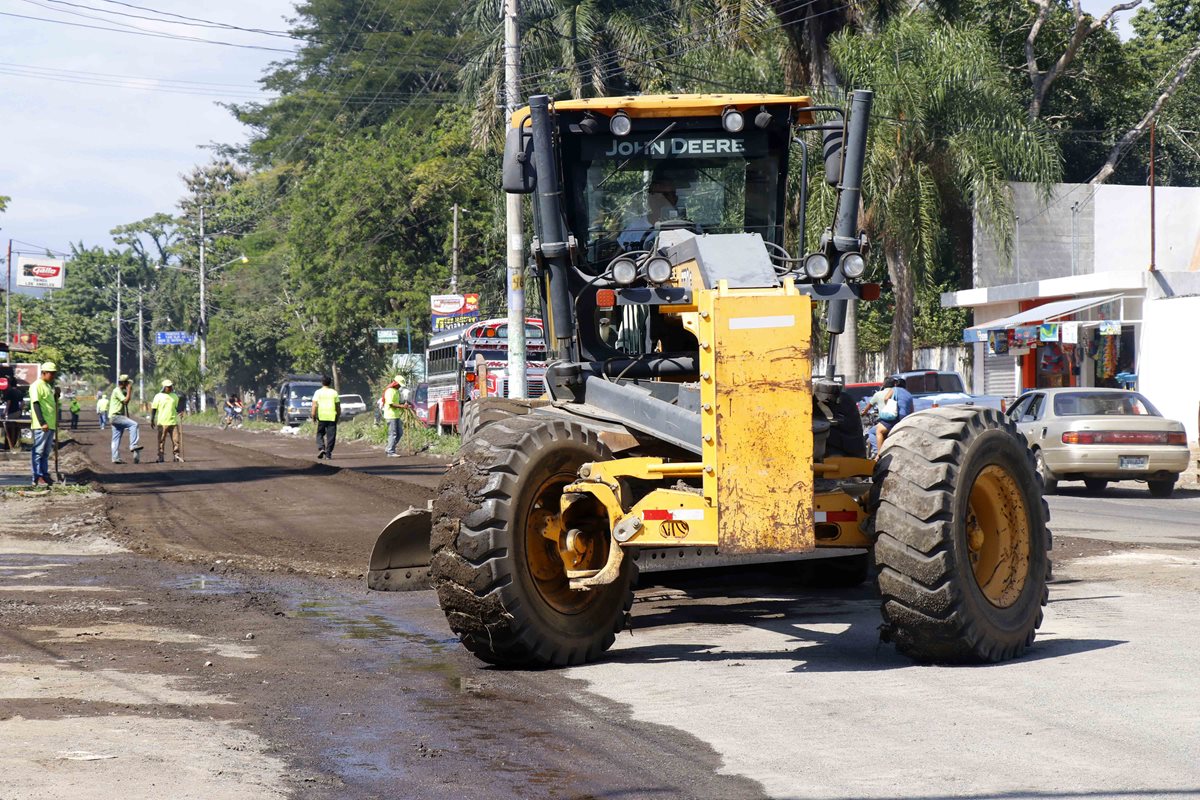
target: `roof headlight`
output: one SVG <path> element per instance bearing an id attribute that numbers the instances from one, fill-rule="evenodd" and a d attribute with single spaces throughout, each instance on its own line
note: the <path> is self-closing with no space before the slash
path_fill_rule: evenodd
<path id="1" fill-rule="evenodd" d="M 658 256 L 650 258 L 645 267 L 647 277 L 650 282 L 658 284 L 664 283 L 670 280 L 672 273 L 672 267 L 669 261 L 665 258 Z"/>
<path id="2" fill-rule="evenodd" d="M 855 252 L 851 252 L 843 255 L 840 261 L 842 271 L 846 278 L 853 280 L 860 278 L 865 273 L 866 267 L 866 263 L 864 258 L 861 253 Z"/>
<path id="3" fill-rule="evenodd" d="M 805 257 L 804 264 L 804 270 L 808 277 L 814 280 L 820 280 L 825 278 L 829 275 L 831 270 L 828 258 L 822 253 L 811 253 Z"/>
<path id="4" fill-rule="evenodd" d="M 731 107 L 727 107 L 722 113 L 722 125 L 725 130 L 730 133 L 739 133 L 743 131 L 745 127 L 745 119 L 742 113 L 735 108 Z"/>
<path id="5" fill-rule="evenodd" d="M 623 111 L 618 111 L 609 119 L 609 127 L 612 134 L 619 137 L 627 136 L 632 131 L 632 122 L 628 115 Z"/>
<path id="6" fill-rule="evenodd" d="M 613 264 L 611 270 L 613 280 L 618 284 L 624 286 L 628 286 L 632 284 L 637 280 L 638 274 L 637 266 L 632 260 L 625 258 L 621 258 L 616 260 Z"/>

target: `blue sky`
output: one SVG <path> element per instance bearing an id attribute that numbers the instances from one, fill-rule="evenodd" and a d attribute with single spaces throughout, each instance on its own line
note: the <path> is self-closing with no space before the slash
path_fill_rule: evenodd
<path id="1" fill-rule="evenodd" d="M 0 15 L 5 44 L 0 53 L 0 97 L 4 98 L 0 135 L 0 193 L 11 197 L 8 211 L 0 217 L 0 250 L 10 238 L 64 251 L 72 241 L 110 246 L 109 229 L 162 211 L 172 211 L 183 190 L 181 174 L 209 158 L 200 145 L 244 141 L 246 132 L 217 101 L 243 101 L 258 93 L 257 81 L 269 63 L 288 54 L 107 32 Z M 111 27 L 130 25 L 150 31 L 281 48 L 295 47 L 291 39 L 112 15 L 104 12 L 160 16 L 108 0 L 72 0 L 75 5 L 49 0 L 0 0 L 0 13 Z M 293 0 L 127 0 L 137 6 L 251 28 L 285 30 L 293 9 Z M 107 23 L 75 15 L 108 18 Z"/>
<path id="2" fill-rule="evenodd" d="M 71 242 L 108 246 L 112 227 L 161 211 L 172 211 L 183 190 L 180 175 L 208 158 L 201 145 L 244 141 L 246 132 L 216 100 L 248 100 L 268 63 L 287 54 L 106 32 L 0 15 L 5 47 L 0 52 L 0 95 L 4 100 L 0 131 L 0 193 L 12 197 L 8 212 L 0 217 L 0 249 L 9 237 L 57 250 L 67 250 Z M 290 39 L 121 16 L 110 13 L 157 15 L 109 0 L 0 0 L 0 14 L 40 17 L 84 25 L 136 26 L 145 30 L 281 48 L 295 46 Z M 132 5 L 251 28 L 285 30 L 293 8 L 293 0 L 130 0 Z M 1110 4 L 1105 0 L 1085 0 L 1084 8 L 1099 14 Z M 1127 36 L 1130 13 L 1125 13 L 1118 29 Z M 109 18 L 105 24 L 78 14 Z M 178 94 L 182 88 L 204 94 Z"/>

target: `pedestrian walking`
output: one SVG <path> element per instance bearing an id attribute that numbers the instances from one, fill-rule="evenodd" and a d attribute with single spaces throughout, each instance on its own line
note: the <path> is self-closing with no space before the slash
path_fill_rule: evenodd
<path id="1" fill-rule="evenodd" d="M 315 392 L 312 400 L 311 419 L 317 423 L 317 431 L 316 435 L 318 450 L 318 459 L 332 459 L 334 447 L 336 442 L 337 422 L 340 415 L 340 398 L 336 390 L 331 387 L 332 382 L 330 376 L 323 376 L 322 381 L 322 387 Z"/>
<path id="2" fill-rule="evenodd" d="M 100 430 L 104 430 L 107 426 L 108 422 L 108 409 L 109 399 L 107 390 L 102 390 L 99 394 L 96 401 L 96 410 L 99 422 L 99 426 Z"/>
<path id="3" fill-rule="evenodd" d="M 32 485 L 37 486 L 40 480 L 46 487 L 54 484 L 49 472 L 49 456 L 52 449 L 58 421 L 58 403 L 54 389 L 57 368 L 55 362 L 45 362 L 40 367 L 40 377 L 30 387 L 28 396 L 31 410 L 31 424 L 34 440 L 31 462 L 32 470 Z"/>
<path id="4" fill-rule="evenodd" d="M 397 374 L 384 391 L 382 400 L 383 406 L 383 416 L 387 426 L 388 436 L 385 450 L 388 457 L 398 457 L 397 448 L 402 437 L 403 431 L 401 416 L 402 403 L 401 390 L 404 380 L 403 376 Z"/>
<path id="5" fill-rule="evenodd" d="M 120 458 L 120 447 L 125 431 L 129 430 L 129 449 L 132 454 L 134 463 L 140 463 L 140 456 L 142 448 L 140 444 L 138 423 L 129 416 L 128 409 L 132 393 L 132 382 L 127 374 L 121 374 L 119 378 L 117 387 L 113 390 L 108 407 L 112 429 L 111 459 L 114 464 L 124 463 Z"/>
<path id="6" fill-rule="evenodd" d="M 69 406 L 69 410 L 71 415 L 70 430 L 77 430 L 78 426 L 79 414 L 81 410 L 81 406 L 76 396 L 72 396 Z"/>
<path id="7" fill-rule="evenodd" d="M 174 462 L 183 463 L 182 441 L 179 426 L 178 397 L 173 393 L 173 382 L 168 379 L 162 381 L 161 391 L 152 399 L 151 410 L 151 427 L 157 430 L 157 463 L 163 463 L 166 440 L 171 439 Z"/>

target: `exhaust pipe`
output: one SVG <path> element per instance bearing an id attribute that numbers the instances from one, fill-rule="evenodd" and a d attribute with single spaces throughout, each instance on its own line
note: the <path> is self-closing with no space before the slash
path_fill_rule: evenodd
<path id="1" fill-rule="evenodd" d="M 553 121 L 549 108 L 550 98 L 546 95 L 534 95 L 529 100 L 534 168 L 536 176 L 536 227 L 539 237 L 540 254 L 548 266 L 548 289 L 553 345 L 553 357 L 557 360 L 572 360 L 575 319 L 568 281 L 570 259 L 555 148 Z"/>

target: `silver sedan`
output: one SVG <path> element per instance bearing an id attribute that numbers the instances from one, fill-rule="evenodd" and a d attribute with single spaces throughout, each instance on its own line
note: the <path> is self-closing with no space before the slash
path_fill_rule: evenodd
<path id="1" fill-rule="evenodd" d="M 1169 497 L 1181 472 L 1187 469 L 1190 455 L 1185 428 L 1182 423 L 1164 418 L 1144 396 L 1132 391 L 1094 388 L 1033 389 L 1024 395 L 1007 411 L 1010 418 L 1027 439 L 1034 453 L 1046 493 L 1053 493 L 1060 481 L 1083 481 L 1090 493 L 1102 493 L 1110 481 L 1135 480 L 1147 482 L 1152 496 Z"/>

